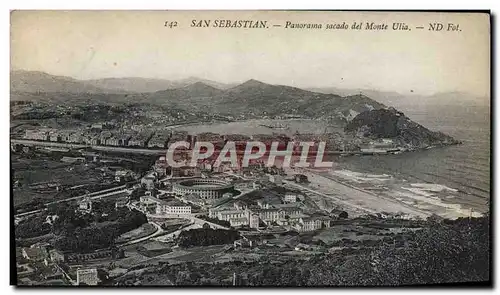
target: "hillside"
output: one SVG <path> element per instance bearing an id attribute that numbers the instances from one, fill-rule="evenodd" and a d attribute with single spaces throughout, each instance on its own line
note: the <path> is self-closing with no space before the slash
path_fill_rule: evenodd
<path id="1" fill-rule="evenodd" d="M 189 77 L 187 78 L 174 81 L 177 85 L 177 87 L 187 86 L 188 85 L 193 84 L 197 82 L 201 82 L 202 83 L 218 89 L 225 90 L 235 86 L 236 84 L 228 84 L 215 81 L 196 77 Z"/>
<path id="2" fill-rule="evenodd" d="M 83 81 L 85 84 L 94 86 L 103 89 L 118 91 L 134 92 L 138 93 L 145 92 L 153 92 L 173 88 L 177 86 L 174 82 L 168 80 L 158 79 L 154 79 L 134 77 L 127 77 L 123 78 L 107 78 L 91 80 L 85 80 Z"/>
<path id="3" fill-rule="evenodd" d="M 332 87 L 326 88 L 308 88 L 308 90 L 321 93 L 330 94 L 336 94 L 344 96 L 359 94 L 361 93 L 377 101 L 386 105 L 392 106 L 398 109 L 406 112 L 415 108 L 422 110 L 424 110 L 435 107 L 458 106 L 464 107 L 473 106 L 490 106 L 490 101 L 489 97 L 475 95 L 473 94 L 458 91 L 452 92 L 443 92 L 430 95 L 419 95 L 409 91 L 406 93 L 402 93 L 386 91 L 380 91 L 368 89 L 347 89 Z"/>
<path id="4" fill-rule="evenodd" d="M 343 97 L 338 95 L 319 93 L 288 86 L 267 84 L 253 79 L 232 87 L 229 85 L 192 77 L 174 82 L 160 79 L 130 78 L 113 78 L 93 80 L 79 80 L 68 77 L 51 75 L 42 72 L 15 71 L 11 72 L 11 89 L 13 93 L 11 99 L 16 100 L 50 100 L 60 102 L 70 100 L 75 103 L 96 101 L 102 103 L 144 103 L 174 107 L 191 112 L 208 112 L 228 116 L 243 118 L 256 118 L 289 115 L 311 118 L 319 118 L 337 121 L 344 123 L 350 120 L 359 113 L 369 110 L 385 108 L 385 106 L 363 95 L 356 95 Z M 151 92 L 152 90 L 170 87 L 174 88 Z"/>
<path id="5" fill-rule="evenodd" d="M 292 115 L 311 118 L 327 118 L 345 121 L 351 119 L 360 112 L 373 109 L 385 108 L 385 106 L 364 96 L 341 97 L 337 95 L 317 93 L 289 86 L 267 84 L 253 79 L 234 87 L 224 90 L 217 89 L 203 83 L 199 82 L 186 87 L 156 92 L 148 95 L 148 101 L 160 104 L 169 104 L 192 111 L 206 111 L 219 114 L 240 117 L 269 117 L 287 115 Z"/>
<path id="6" fill-rule="evenodd" d="M 177 80 L 172 80 L 136 77 L 110 78 L 83 80 L 79 80 L 69 77 L 52 75 L 44 72 L 36 71 L 15 70 L 17 71 L 11 71 L 10 80 L 11 78 L 11 92 L 24 93 L 104 93 L 122 94 L 127 93 L 150 93 L 165 90 L 181 88 L 200 82 L 211 87 L 219 89 L 227 89 L 233 87 L 233 84 L 226 84 L 201 78 L 193 77 Z"/>
<path id="7" fill-rule="evenodd" d="M 185 79 L 175 80 L 157 79 L 151 78 L 129 77 L 125 77 L 123 78 L 107 78 L 82 81 L 86 84 L 104 89 L 118 91 L 123 91 L 133 93 L 152 93 L 154 92 L 172 89 L 181 88 L 200 82 L 211 87 L 219 89 L 226 89 L 231 87 L 231 85 L 194 77 L 190 77 Z"/>
<path id="8" fill-rule="evenodd" d="M 86 82 L 67 77 L 55 76 L 40 72 L 29 72 L 21 71 L 12 73 L 12 101 L 36 101 L 43 102 L 47 105 L 61 105 L 86 106 L 94 104 L 118 106 L 134 104 L 138 111 L 151 112 L 151 110 L 173 110 L 184 117 L 198 118 L 209 113 L 211 118 L 240 119 L 252 119 L 293 117 L 327 121 L 330 125 L 344 128 L 348 135 L 360 138 L 392 138 L 399 145 L 411 149 L 442 145 L 459 143 L 445 134 L 431 131 L 406 117 L 403 113 L 380 103 L 363 94 L 344 96 L 333 94 L 320 93 L 283 85 L 273 85 L 252 79 L 228 89 L 219 89 L 193 78 L 194 83 L 181 87 L 153 92 L 133 93 L 114 93 L 108 88 L 133 89 L 127 86 L 124 79 L 100 79 L 98 85 L 107 89 L 91 85 Z M 127 82 L 142 81 L 142 87 L 150 88 L 168 86 L 164 80 L 133 78 Z"/>
<path id="9" fill-rule="evenodd" d="M 192 98 L 205 97 L 212 97 L 223 94 L 224 91 L 205 84 L 201 82 L 197 82 L 183 87 L 159 91 L 149 95 L 151 99 L 161 103 L 163 98 L 165 101 L 174 100 L 187 100 Z"/>
<path id="10" fill-rule="evenodd" d="M 109 93 L 110 91 L 91 85 L 87 85 L 82 81 L 68 77 L 51 75 L 43 72 L 33 71 L 12 71 L 10 77 L 10 86 L 11 92 L 43 93 L 44 92 L 48 93 L 52 92 L 81 93 Z M 123 93 L 123 90 L 118 92 Z"/>
<path id="11" fill-rule="evenodd" d="M 376 139 L 381 138 L 390 138 L 395 140 L 399 146 L 403 146 L 411 149 L 422 148 L 426 148 L 432 146 L 436 146 L 458 144 L 459 142 L 451 137 L 440 132 L 434 132 L 411 120 L 402 113 L 392 108 L 388 109 L 382 109 L 363 112 L 358 115 L 346 125 L 345 129 L 346 133 L 349 133 L 358 137 L 364 137 Z"/>
<path id="12" fill-rule="evenodd" d="M 11 75 L 11 100 L 35 100 L 74 103 L 111 103 L 115 104 L 124 103 L 142 103 L 173 107 L 190 112 L 205 112 L 238 118 L 252 118 L 273 117 L 287 115 L 310 118 L 318 118 L 331 120 L 344 124 L 358 114 L 364 111 L 375 109 L 385 108 L 385 106 L 363 95 L 343 96 L 313 92 L 290 86 L 268 84 L 252 79 L 235 86 L 192 77 L 184 80 L 172 81 L 157 79 L 133 78 L 112 78 L 93 80 L 79 80 L 68 77 L 50 75 L 42 72 L 14 71 Z M 163 90 L 150 92 L 157 89 Z"/>

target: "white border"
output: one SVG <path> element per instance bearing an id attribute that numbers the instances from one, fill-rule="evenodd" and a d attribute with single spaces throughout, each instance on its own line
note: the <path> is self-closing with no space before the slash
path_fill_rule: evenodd
<path id="1" fill-rule="evenodd" d="M 4 219 L 1 223 L 3 236 L 2 251 L 4 266 L 2 270 L 2 294 L 16 292 L 14 288 L 8 286 L 10 273 L 8 259 L 10 251 L 9 236 L 10 226 L 9 195 L 10 179 L 8 142 L 9 138 L 9 78 L 9 11 L 15 9 L 169 9 L 173 10 L 178 9 L 288 9 L 341 9 L 345 10 L 362 9 L 366 10 L 387 9 L 491 9 L 493 14 L 497 14 L 496 24 L 500 14 L 499 1 L 491 0 L 457 1 L 416 0 L 398 1 L 386 1 L 382 0 L 370 1 L 339 0 L 330 2 L 313 0 L 301 1 L 293 0 L 272 2 L 268 0 L 238 1 L 223 0 L 199 1 L 178 0 L 170 1 L 154 1 L 148 0 L 132 1 L 128 0 L 112 1 L 95 0 L 79 1 L 56 0 L 42 1 L 16 0 L 18 1 L 2 1 L 0 13 L 1 19 L 2 63 L 3 69 L 0 83 L 2 92 L 1 111 L 1 134 L 3 151 L 1 165 L 0 187 L 4 188 L 3 202 L 1 207 Z M 348 292 L 404 292 L 447 293 L 464 291 L 481 292 L 488 292 L 488 290 L 453 289 L 449 290 L 439 289 L 373 289 L 316 289 L 312 291 L 341 293 Z M 189 290 L 175 289 L 144 289 L 132 291 L 134 294 L 142 291 L 153 292 L 184 293 L 212 292 L 239 292 L 233 289 L 195 289 Z M 311 292 L 311 290 L 299 289 L 286 289 L 280 290 L 275 288 L 268 290 L 258 289 L 252 290 L 246 289 L 240 291 L 247 292 L 271 293 L 280 292 Z M 98 294 L 127 291 L 122 289 L 102 289 L 98 290 L 86 289 L 84 292 L 91 292 Z M 38 289 L 22 292 L 28 294 L 55 292 L 54 289 Z M 495 121 L 495 138 L 499 138 L 500 126 Z M 56 291 L 65 294 L 71 292 L 75 289 L 58 290 Z M 494 281 L 498 283 L 498 269 L 494 272 L 495 276 Z M 497 85 L 499 75 L 496 75 L 493 85 Z M 494 236 L 498 237 L 498 226 L 496 226 Z M 498 181 L 498 173 L 495 174 L 494 184 Z M 498 259 L 498 251 L 495 252 L 495 263 Z M 499 200 L 494 201 L 496 209 Z M 499 31 L 495 24 L 495 32 Z M 495 111 L 500 107 L 496 104 Z M 495 248 L 498 250 L 498 241 Z"/>

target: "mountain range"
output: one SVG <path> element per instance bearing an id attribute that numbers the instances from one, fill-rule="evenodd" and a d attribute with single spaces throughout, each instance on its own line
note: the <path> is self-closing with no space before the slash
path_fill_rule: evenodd
<path id="1" fill-rule="evenodd" d="M 70 100 L 74 103 L 83 99 L 87 102 L 90 98 L 95 101 L 121 103 L 144 103 L 175 107 L 192 112 L 206 112 L 241 117 L 255 117 L 289 115 L 319 118 L 339 119 L 345 121 L 351 119 L 359 113 L 368 110 L 385 108 L 385 105 L 379 103 L 364 95 L 341 96 L 334 94 L 319 93 L 285 85 L 272 85 L 252 79 L 240 84 L 235 85 L 223 84 L 212 81 L 193 78 L 176 81 L 138 78 L 121 78 L 90 80 L 78 80 L 68 77 L 50 75 L 42 72 L 14 71 L 11 75 L 11 100 L 55 99 L 60 102 Z M 158 91 L 152 91 L 161 88 L 168 88 Z"/>
<path id="2" fill-rule="evenodd" d="M 104 89 L 70 77 L 50 75 L 44 72 L 34 71 L 12 71 L 10 77 L 10 88 L 11 92 L 43 93 L 59 92 L 76 93 L 104 93 L 109 92 Z M 118 93 L 126 93 L 122 90 L 117 90 Z"/>
<path id="3" fill-rule="evenodd" d="M 85 80 L 79 80 L 65 76 L 58 76 L 38 71 L 15 70 L 17 71 L 11 71 L 11 92 L 57 92 L 80 93 L 150 93 L 158 91 L 185 87 L 198 82 L 220 89 L 226 89 L 234 86 L 237 84 L 225 84 L 214 81 L 192 77 L 172 81 L 172 80 L 149 78 L 134 77 L 114 78 L 108 78 Z"/>
<path id="4" fill-rule="evenodd" d="M 423 148 L 432 145 L 451 144 L 458 143 L 444 134 L 433 132 L 414 122 L 392 107 L 387 106 L 367 96 L 365 92 L 340 92 L 344 95 L 328 93 L 332 90 L 304 89 L 283 85 L 273 85 L 252 79 L 240 84 L 232 85 L 194 78 L 175 81 L 139 78 L 115 78 L 92 80 L 78 80 L 70 77 L 56 76 L 41 72 L 16 71 L 11 73 L 11 100 L 29 101 L 34 100 L 47 101 L 56 106 L 61 103 L 87 105 L 94 103 L 143 106 L 150 105 L 153 109 L 163 107 L 186 112 L 192 115 L 204 114 L 220 115 L 236 119 L 259 118 L 294 117 L 327 120 L 338 126 L 344 126 L 346 132 L 367 137 L 383 138 L 388 137 L 397 139 L 403 146 Z M 385 97 L 385 101 L 391 102 L 399 97 L 397 93 L 367 92 L 379 99 Z"/>
<path id="5" fill-rule="evenodd" d="M 193 77 L 173 81 L 171 80 L 149 78 L 131 77 L 126 77 L 124 78 L 109 78 L 90 80 L 82 80 L 83 83 L 87 85 L 91 85 L 107 91 L 124 91 L 132 93 L 146 93 L 185 87 L 197 83 L 201 83 L 220 89 L 226 89 L 235 85 L 231 84 L 225 84 L 210 80 Z"/>
<path id="6" fill-rule="evenodd" d="M 414 94 L 411 90 L 406 93 L 402 93 L 387 91 L 380 91 L 369 89 L 348 89 L 333 87 L 327 87 L 323 88 L 307 88 L 308 90 L 327 94 L 332 93 L 345 96 L 348 95 L 363 94 L 383 104 L 404 110 L 410 110 L 415 108 L 424 109 L 429 106 L 431 107 L 440 106 L 490 106 L 490 98 L 485 96 L 480 96 L 469 93 L 456 91 L 452 92 L 445 92 L 428 95 L 422 95 Z"/>
<path id="7" fill-rule="evenodd" d="M 186 87 L 199 82 L 220 90 L 226 90 L 236 87 L 239 83 L 222 83 L 210 80 L 193 77 L 177 80 L 134 77 L 93 79 L 89 80 L 78 80 L 70 77 L 50 75 L 44 72 L 19 70 L 11 72 L 11 92 L 38 93 L 64 92 L 69 93 L 130 94 L 149 93 Z M 369 89 L 351 89 L 334 87 L 317 88 L 302 88 L 308 91 L 325 94 L 333 94 L 339 96 L 354 96 L 361 95 L 366 96 L 382 104 L 400 109 L 421 108 L 427 105 L 436 106 L 445 106 L 449 105 L 460 106 L 475 106 L 480 105 L 489 106 L 490 102 L 489 97 L 479 96 L 463 92 L 447 92 L 430 95 L 415 95 L 411 90 L 407 93 L 402 93 Z"/>

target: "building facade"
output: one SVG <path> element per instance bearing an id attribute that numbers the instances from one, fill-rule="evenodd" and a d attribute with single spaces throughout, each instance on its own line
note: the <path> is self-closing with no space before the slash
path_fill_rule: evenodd
<path id="1" fill-rule="evenodd" d="M 77 285 L 79 285 L 83 284 L 93 286 L 97 285 L 99 281 L 97 269 L 93 268 L 91 269 L 81 269 L 77 270 Z"/>
<path id="2" fill-rule="evenodd" d="M 161 199 L 160 201 L 156 208 L 156 214 L 160 214 L 158 215 L 165 214 L 184 215 L 188 215 L 192 213 L 191 206 L 183 203 L 181 202 L 161 202 Z"/>

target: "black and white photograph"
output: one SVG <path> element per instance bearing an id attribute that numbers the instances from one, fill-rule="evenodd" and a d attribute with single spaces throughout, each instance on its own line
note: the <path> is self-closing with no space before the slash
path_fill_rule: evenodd
<path id="1" fill-rule="evenodd" d="M 361 287 L 492 286 L 491 209 L 491 21 L 489 11 L 426 11 L 148 10 L 13 10 L 10 15 L 10 140 L 11 274 L 17 287 L 249 287 Z"/>

